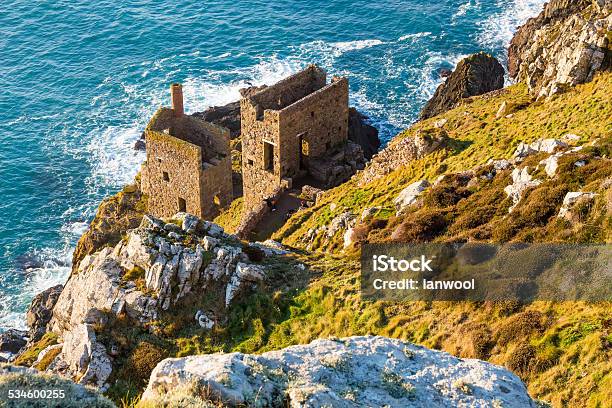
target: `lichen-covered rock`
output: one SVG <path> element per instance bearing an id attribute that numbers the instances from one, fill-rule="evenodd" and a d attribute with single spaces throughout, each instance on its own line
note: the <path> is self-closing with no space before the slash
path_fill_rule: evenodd
<path id="1" fill-rule="evenodd" d="M 92 327 L 88 324 L 80 324 L 75 326 L 69 331 L 64 333 L 61 353 L 55 359 L 51 364 L 49 370 L 74 379 L 78 384 L 89 385 L 99 388 L 104 387 L 112 371 L 112 364 L 104 346 L 96 340 L 96 336 Z"/>
<path id="2" fill-rule="evenodd" d="M 253 355 L 238 353 L 204 355 L 162 360 L 153 371 L 142 400 L 146 402 L 155 402 L 171 389 L 197 383 L 209 390 L 210 398 L 218 398 L 223 404 L 277 407 L 383 407 L 443 407 L 460 406 L 483 407 L 495 406 L 528 408 L 537 406 L 529 396 L 525 386 L 516 375 L 503 368 L 483 361 L 457 358 L 443 352 L 431 350 L 399 340 L 382 337 L 365 336 L 333 340 L 316 340 L 307 345 L 292 346 L 282 350 Z"/>
<path id="3" fill-rule="evenodd" d="M 573 207 L 579 203 L 587 203 L 593 200 L 598 194 L 591 192 L 568 192 L 564 198 L 562 205 L 558 214 L 558 218 L 564 218 L 571 221 L 572 219 L 572 215 L 571 211 Z"/>
<path id="4" fill-rule="evenodd" d="M 531 93 L 537 97 L 548 97 L 562 91 L 567 87 L 590 81 L 598 70 L 610 69 L 612 61 L 609 33 L 612 29 L 612 2 L 608 0 L 551 0 L 540 14 L 519 28 L 511 42 L 509 49 L 509 76 L 526 82 Z"/>
<path id="5" fill-rule="evenodd" d="M 511 212 L 516 206 L 520 201 L 524 192 L 529 189 L 537 186 L 541 184 L 541 180 L 534 180 L 532 176 L 529 173 L 528 167 L 521 168 L 515 168 L 512 173 L 512 177 L 513 183 L 505 187 L 504 191 L 512 199 L 513 203 L 509 210 Z"/>
<path id="6" fill-rule="evenodd" d="M 449 110 L 455 107 L 462 99 L 479 95 L 496 90 L 501 89 L 504 84 L 504 69 L 497 59 L 485 53 L 481 52 L 470 56 L 459 62 L 456 68 L 442 84 L 437 89 L 434 95 L 427 103 L 421 112 L 420 119 L 422 120 L 436 116 Z"/>
<path id="7" fill-rule="evenodd" d="M 401 191 L 394 201 L 394 205 L 396 209 L 396 216 L 402 214 L 405 210 L 416 202 L 418 197 L 431 185 L 425 180 L 421 180 L 411 184 L 407 187 Z"/>
<path id="8" fill-rule="evenodd" d="M 252 286 L 263 279 L 265 276 L 265 272 L 262 267 L 255 265 L 249 265 L 241 262 L 237 264 L 235 271 L 230 278 L 230 281 L 226 287 L 225 304 L 227 308 L 235 296 L 245 285 Z"/>

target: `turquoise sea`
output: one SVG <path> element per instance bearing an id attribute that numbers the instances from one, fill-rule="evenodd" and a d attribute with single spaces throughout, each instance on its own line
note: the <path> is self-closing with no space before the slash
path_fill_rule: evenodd
<path id="1" fill-rule="evenodd" d="M 155 1 L 7 0 L 0 5 L 0 327 L 25 328 L 24 313 L 32 297 L 45 288 L 64 282 L 69 273 L 72 249 L 93 215 L 99 201 L 132 180 L 144 156 L 132 148 L 151 114 L 168 99 L 168 85 L 175 80 L 184 83 L 186 110 L 195 111 L 239 99 L 238 90 L 247 84 L 273 83 L 312 62 L 323 66 L 329 73 L 349 76 L 352 104 L 368 115 L 386 141 L 414 121 L 420 109 L 440 82 L 438 70 L 453 67 L 463 56 L 483 49 L 505 61 L 505 47 L 517 25 L 540 11 L 544 0 L 405 0 L 401 1 L 327 0 Z"/>

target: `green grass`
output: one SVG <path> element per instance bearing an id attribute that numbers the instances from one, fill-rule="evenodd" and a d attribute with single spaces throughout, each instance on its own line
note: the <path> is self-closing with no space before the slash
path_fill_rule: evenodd
<path id="1" fill-rule="evenodd" d="M 48 332 L 37 342 L 31 345 L 26 351 L 22 353 L 17 357 L 13 363 L 16 365 L 25 366 L 30 366 L 34 363 L 41 351 L 48 347 L 52 345 L 57 344 L 57 337 L 54 333 Z"/>

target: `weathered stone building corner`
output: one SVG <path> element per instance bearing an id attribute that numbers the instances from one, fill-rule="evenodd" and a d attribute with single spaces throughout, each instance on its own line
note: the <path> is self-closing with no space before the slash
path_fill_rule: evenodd
<path id="1" fill-rule="evenodd" d="M 146 147 L 146 160 L 142 168 L 142 191 L 149 196 L 149 213 L 159 217 L 169 217 L 179 212 L 186 212 L 209 219 L 218 214 L 219 210 L 232 202 L 231 159 L 229 141 L 230 135 L 227 129 L 184 114 L 182 88 L 180 84 L 172 84 L 171 89 L 172 108 L 159 108 L 149 123 L 145 131 Z"/>

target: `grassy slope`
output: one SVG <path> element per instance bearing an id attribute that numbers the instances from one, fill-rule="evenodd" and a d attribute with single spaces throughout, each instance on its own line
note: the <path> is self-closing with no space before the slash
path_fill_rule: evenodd
<path id="1" fill-rule="evenodd" d="M 524 306 L 509 304 L 422 302 L 395 304 L 361 301 L 359 294 L 359 265 L 356 251 L 340 252 L 342 238 L 340 234 L 328 240 L 318 236 L 313 248 L 330 254 L 311 261 L 311 266 L 320 271 L 307 288 L 291 300 L 288 317 L 266 325 L 247 325 L 241 350 L 256 352 L 307 342 L 320 337 L 377 334 L 406 339 L 464 357 L 476 357 L 509 367 L 526 381 L 533 396 L 550 402 L 555 406 L 607 406 L 612 397 L 612 316 L 610 304 L 561 303 L 539 302 Z M 408 183 L 424 178 L 433 181 L 441 174 L 463 171 L 485 163 L 491 158 L 509 158 L 519 142 L 560 136 L 570 132 L 582 136 L 582 143 L 599 137 L 608 142 L 612 132 L 612 105 L 608 102 L 612 89 L 612 75 L 604 73 L 591 82 L 545 103 L 530 103 L 523 85 L 515 85 L 498 94 L 475 99 L 441 116 L 448 119 L 447 129 L 450 137 L 455 140 L 448 149 L 434 153 L 365 186 L 359 188 L 355 180 L 327 192 L 317 206 L 294 216 L 274 237 L 296 248 L 305 247 L 301 239 L 309 229 L 328 224 L 333 217 L 347 210 L 359 214 L 365 208 L 379 206 L 384 208 L 376 217 L 386 219 L 382 229 L 369 232 L 369 240 L 384 240 L 390 233 L 389 226 L 395 227 L 410 218 L 395 219 L 391 202 Z M 610 241 L 610 218 L 602 216 L 609 198 L 604 194 L 588 212 L 582 230 L 574 231 L 572 226 L 554 224 L 550 209 L 536 209 L 541 225 L 520 225 L 510 232 L 510 239 L 540 241 L 555 240 Z M 610 177 L 610 160 L 593 160 L 601 151 L 588 151 L 589 169 L 558 180 L 545 182 L 539 195 L 531 193 L 516 211 L 519 215 L 528 215 L 531 202 L 547 202 L 547 193 L 556 188 L 564 191 L 581 187 L 600 188 L 602 178 Z M 452 223 L 471 209 L 480 210 L 478 199 L 499 193 L 510 176 L 502 174 L 463 201 L 455 202 L 445 210 L 452 213 Z M 513 118 L 496 119 L 495 115 L 503 100 L 518 106 Z M 501 228 L 508 204 L 501 196 L 494 204 L 503 209 L 488 224 Z M 465 232 L 445 226 L 433 236 L 440 240 L 460 236 Z M 416 125 L 397 137 L 408 137 L 420 128 L 429 128 L 438 117 Z M 588 224 L 597 223 L 595 233 L 591 233 Z M 337 209 L 330 211 L 330 203 L 337 203 Z M 552 200 L 557 212 L 560 202 Z M 249 335 L 258 340 L 249 343 Z M 445 207 L 434 202 L 433 207 Z"/>
<path id="2" fill-rule="evenodd" d="M 524 85 L 520 84 L 512 86 L 492 95 L 473 99 L 461 106 L 442 115 L 419 123 L 397 136 L 396 139 L 413 136 L 419 129 L 427 130 L 433 128 L 433 123 L 443 118 L 449 119 L 445 127 L 451 140 L 449 147 L 435 152 L 365 186 L 359 187 L 356 179 L 327 192 L 316 206 L 306 211 L 298 213 L 273 237 L 289 245 L 299 247 L 303 246 L 301 239 L 309 230 L 329 223 L 331 219 L 347 210 L 359 215 L 364 208 L 380 206 L 384 209 L 377 217 L 388 218 L 393 212 L 393 200 L 404 187 L 416 180 L 426 179 L 432 182 L 440 175 L 468 170 L 476 166 L 485 164 L 490 158 L 510 158 L 519 142 L 530 142 L 540 138 L 557 138 L 567 133 L 573 133 L 581 136 L 583 142 L 612 135 L 612 106 L 609 102 L 609 95 L 612 90 L 612 74 L 599 75 L 592 83 L 577 87 L 549 102 L 531 102 Z M 339 235 L 330 240 L 319 237 L 314 247 L 320 250 L 339 249 L 342 240 Z M 514 107 L 513 118 L 496 119 L 497 111 L 504 100 Z M 334 211 L 329 210 L 331 202 L 337 205 Z"/>

